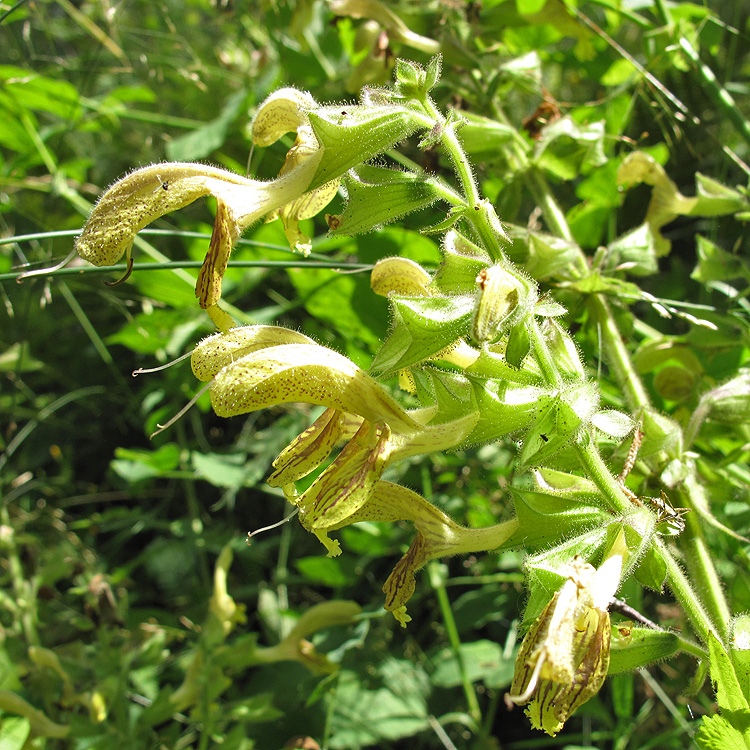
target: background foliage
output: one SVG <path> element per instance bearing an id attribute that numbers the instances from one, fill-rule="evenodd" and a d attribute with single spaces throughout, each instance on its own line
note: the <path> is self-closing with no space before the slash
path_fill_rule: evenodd
<path id="1" fill-rule="evenodd" d="M 309 89 L 318 101 L 350 99 L 362 84 L 389 80 L 396 55 L 426 62 L 439 48 L 444 56 L 443 80 L 434 93 L 441 107 L 457 107 L 477 117 L 461 134 L 503 222 L 543 227 L 532 180 L 518 167 L 511 134 L 521 132 L 567 216 L 575 240 L 590 254 L 643 222 L 652 189 L 643 185 L 624 193 L 614 178 L 623 159 L 637 146 L 663 164 L 683 195 L 694 195 L 696 170 L 731 186 L 746 185 L 749 172 L 747 9 L 741 3 L 398 2 L 388 5 L 413 36 L 390 19 L 338 18 L 323 1 L 209 2 L 0 2 L 0 687 L 21 695 L 56 724 L 71 726 L 68 738 L 34 740 L 34 747 L 280 747 L 296 735 L 334 749 L 368 746 L 682 748 L 690 745 L 698 717 L 713 710 L 711 690 L 691 683 L 695 663 L 686 658 L 610 680 L 553 741 L 530 735 L 521 711 L 506 714 L 501 699 L 510 679 L 523 601 L 519 554 L 489 555 L 432 563 L 420 577 L 405 633 L 383 614 L 380 584 L 408 543 L 408 530 L 368 523 L 342 530 L 348 552 L 336 560 L 321 557 L 318 544 L 293 523 L 245 542 L 245 532 L 279 521 L 286 514 L 284 498 L 262 484 L 271 460 L 309 422 L 311 409 L 278 410 L 225 421 L 208 412 L 207 398 L 169 431 L 148 438 L 193 395 L 193 381 L 180 366 L 132 380 L 136 367 L 153 367 L 189 350 L 212 326 L 194 305 L 194 268 L 151 270 L 112 290 L 100 282 L 109 275 L 76 273 L 12 281 L 19 266 L 44 266 L 68 254 L 74 234 L 107 184 L 135 167 L 160 160 L 205 160 L 244 173 L 273 177 L 291 141 L 253 153 L 247 124 L 256 105 L 280 84 Z M 619 309 L 621 327 L 656 406 L 686 424 L 701 395 L 748 363 L 748 255 L 741 224 L 730 218 L 681 217 L 664 229 L 673 249 L 668 257 L 647 251 L 621 258 L 639 278 L 629 279 L 660 300 L 672 300 L 670 318 L 643 300 Z M 334 261 L 350 273 L 312 266 L 289 253 L 277 224 L 255 226 L 233 259 L 258 264 L 229 269 L 224 293 L 245 322 L 272 322 L 299 328 L 366 366 L 386 333 L 387 302 L 369 293 L 368 268 L 377 259 L 400 253 L 433 268 L 439 260 L 438 245 L 414 229 L 442 218 L 438 211 L 353 239 L 327 239 L 322 218 L 308 222 L 315 238 L 312 260 Z M 492 524 L 509 513 L 508 486 L 526 481 L 515 475 L 510 442 L 434 457 L 399 469 L 403 481 L 471 527 Z M 711 424 L 701 433 L 702 475 L 710 480 L 712 508 L 721 522 L 746 535 L 748 427 Z M 315 674 L 296 661 L 251 666 L 254 643 L 270 647 L 285 638 L 302 611 L 328 599 L 355 599 L 367 613 L 354 624 L 323 629 L 313 640 L 341 669 L 332 675 Z M 230 637 L 226 662 L 193 666 L 201 685 L 200 711 L 175 712 L 169 700 L 200 656 L 210 651 L 210 600 L 218 554 L 229 544 L 234 554 L 227 588 L 247 618 Z M 154 260 L 199 261 L 205 254 L 213 207 L 195 204 L 144 233 L 137 252 Z M 716 529 L 707 532 L 735 612 L 750 608 L 746 545 Z M 601 365 L 597 331 L 588 326 L 580 290 L 555 290 L 608 403 L 623 405 L 615 384 Z M 633 603 L 665 626 L 681 626 L 681 615 L 666 594 Z M 8 712 L 0 726 L 4 747 L 22 747 L 30 726 Z M 465 679 L 475 685 L 484 723 L 469 733 Z M 435 154 L 407 144 L 402 152 L 429 170 L 446 169 Z M 574 129 L 554 131 L 558 115 L 571 115 Z M 714 324 L 697 326 L 685 313 Z"/>

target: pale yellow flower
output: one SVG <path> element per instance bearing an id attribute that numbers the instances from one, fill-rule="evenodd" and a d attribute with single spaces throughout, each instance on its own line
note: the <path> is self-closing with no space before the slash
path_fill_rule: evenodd
<path id="1" fill-rule="evenodd" d="M 534 727 L 554 736 L 559 732 L 570 715 L 599 691 L 607 674 L 609 662 L 611 627 L 608 607 L 619 585 L 623 557 L 614 554 L 598 570 L 576 557 L 566 569 L 568 578 L 535 622 L 523 640 L 516 662 L 516 669 L 510 692 L 505 697 L 507 706 L 526 705 L 526 713 Z"/>

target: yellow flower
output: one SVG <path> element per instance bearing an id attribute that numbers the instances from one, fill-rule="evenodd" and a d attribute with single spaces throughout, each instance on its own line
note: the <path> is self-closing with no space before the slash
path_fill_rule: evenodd
<path id="1" fill-rule="evenodd" d="M 507 706 L 526 705 L 526 713 L 535 729 L 543 729 L 552 737 L 559 732 L 570 715 L 599 691 L 607 674 L 609 663 L 611 624 L 607 608 L 619 584 L 622 567 L 622 557 L 614 554 L 598 570 L 576 557 L 566 571 L 569 577 L 534 623 L 522 642 L 510 691 L 505 697 Z"/>
<path id="2" fill-rule="evenodd" d="M 296 333 L 274 328 L 251 327 L 213 336 L 198 345 L 192 355 L 193 370 L 200 379 L 209 380 L 212 407 L 219 416 L 233 416 L 284 403 L 310 403 L 329 407 L 314 425 L 300 435 L 274 462 L 275 470 L 268 483 L 282 488 L 289 502 L 299 507 L 302 525 L 317 536 L 333 557 L 340 553 L 338 543 L 328 538 L 327 529 L 337 527 L 366 502 L 389 461 L 433 450 L 443 450 L 459 443 L 475 425 L 478 418 L 477 412 L 445 424 L 429 425 L 432 409 L 408 413 L 370 376 L 345 357 Z M 336 458 L 303 493 L 298 494 L 294 483 L 320 466 L 342 438 L 349 441 Z"/>
<path id="3" fill-rule="evenodd" d="M 297 137 L 277 178 L 267 182 L 246 178 L 225 170 L 195 163 L 163 163 L 141 168 L 118 181 L 101 196 L 76 242 L 76 250 L 81 257 L 97 266 L 115 265 L 125 253 L 128 268 L 123 281 L 132 269 L 131 248 L 137 232 L 158 218 L 186 206 L 201 197 L 212 195 L 217 201 L 216 217 L 208 252 L 197 279 L 196 293 L 200 306 L 206 310 L 220 331 L 227 331 L 235 325 L 231 317 L 218 307 L 223 278 L 232 248 L 245 230 L 263 217 L 280 217 L 292 247 L 307 252 L 310 240 L 299 232 L 297 220 L 312 216 L 326 206 L 337 190 L 340 177 L 350 168 L 389 148 L 417 129 L 430 127 L 429 119 L 412 109 L 390 105 L 354 105 L 344 110 L 338 107 L 320 107 L 309 94 L 287 88 L 274 93 L 260 106 L 251 129 L 254 144 L 267 147 L 287 132 L 297 132 Z"/>
<path id="4" fill-rule="evenodd" d="M 253 326 L 211 336 L 198 345 L 192 355 L 192 369 L 199 379 L 210 382 L 211 403 L 218 416 L 230 416 L 250 412 L 276 404 L 302 402 L 329 407 L 276 458 L 269 485 L 282 488 L 289 502 L 298 507 L 301 524 L 321 541 L 331 557 L 340 554 L 339 542 L 328 537 L 329 532 L 360 521 L 412 521 L 418 530 L 414 541 L 385 584 L 386 606 L 403 625 L 409 620 L 404 607 L 415 589 L 415 573 L 428 561 L 438 557 L 497 548 L 511 536 L 518 524 L 513 520 L 484 529 L 464 529 L 418 494 L 381 479 L 386 465 L 409 456 L 446 449 L 461 443 L 476 425 L 479 415 L 477 411 L 446 423 L 432 424 L 435 408 L 406 411 L 370 376 L 345 357 L 293 331 L 275 327 Z M 298 492 L 295 483 L 321 466 L 342 440 L 346 444 L 336 457 L 303 492 Z"/>
<path id="5" fill-rule="evenodd" d="M 304 613 L 286 637 L 277 645 L 264 648 L 256 648 L 252 655 L 252 663 L 271 663 L 279 661 L 298 661 L 315 674 L 328 674 L 334 672 L 339 666 L 330 661 L 326 655 L 318 653 L 311 642 L 306 637 L 326 627 L 352 623 L 361 612 L 361 608 L 354 602 L 343 600 L 334 600 L 317 604 Z"/>
<path id="6" fill-rule="evenodd" d="M 291 88 L 286 88 L 273 93 L 261 106 L 252 125 L 252 140 L 258 146 L 269 146 L 287 132 L 296 132 L 296 140 L 288 154 L 278 176 L 288 174 L 301 166 L 320 151 L 320 146 L 306 113 L 318 106 L 310 95 Z M 340 183 L 340 176 L 306 193 L 267 214 L 266 221 L 280 218 L 290 247 L 306 255 L 311 251 L 311 239 L 299 231 L 299 221 L 314 216 L 327 206 L 336 194 Z"/>
<path id="7" fill-rule="evenodd" d="M 214 227 L 207 254 L 197 280 L 196 293 L 200 306 L 208 312 L 220 330 L 226 330 L 235 324 L 230 317 L 216 306 L 221 296 L 222 281 L 232 248 L 244 230 L 265 215 L 299 197 L 314 176 L 320 157 L 313 156 L 297 168 L 270 182 L 262 182 L 241 177 L 228 171 L 200 164 L 180 163 L 157 164 L 137 170 L 116 183 L 103 194 L 93 210 L 76 244 L 78 255 L 97 266 L 115 265 L 125 253 L 129 271 L 132 267 L 131 249 L 135 236 L 144 227 L 159 217 L 185 206 L 201 197 L 212 195 L 218 201 Z"/>
<path id="8" fill-rule="evenodd" d="M 362 521 L 389 522 L 407 520 L 414 523 L 417 533 L 409 549 L 396 566 L 383 587 L 386 598 L 385 609 L 391 612 L 403 627 L 410 619 L 406 612 L 406 604 L 414 592 L 416 584 L 415 573 L 432 559 L 495 549 L 501 546 L 517 530 L 518 522 L 516 518 L 485 528 L 471 529 L 462 527 L 424 498 L 407 488 L 385 481 L 379 481 L 365 504 L 342 523 L 329 529 L 340 528 L 346 525 Z"/>

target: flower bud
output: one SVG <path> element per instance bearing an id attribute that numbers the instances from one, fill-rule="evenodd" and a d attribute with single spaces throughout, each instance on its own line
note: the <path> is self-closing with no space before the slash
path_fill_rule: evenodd
<path id="1" fill-rule="evenodd" d="M 390 257 L 379 260 L 373 269 L 370 282 L 372 290 L 380 296 L 386 297 L 391 293 L 407 296 L 430 296 L 430 291 L 428 287 L 432 277 L 417 263 L 409 259 L 401 257 Z"/>
<path id="2" fill-rule="evenodd" d="M 480 289 L 478 300 L 475 310 L 472 333 L 475 340 L 480 344 L 490 343 L 511 326 L 528 315 L 536 300 L 535 284 L 507 268 L 502 264 L 498 264 L 481 270 L 476 279 Z"/>

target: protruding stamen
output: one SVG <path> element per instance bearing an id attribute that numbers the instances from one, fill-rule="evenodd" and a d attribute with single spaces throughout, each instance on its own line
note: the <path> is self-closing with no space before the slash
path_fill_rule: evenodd
<path id="1" fill-rule="evenodd" d="M 536 689 L 541 671 L 546 659 L 546 652 L 543 650 L 538 657 L 526 690 L 520 695 L 513 695 L 509 693 L 505 694 L 504 699 L 507 709 L 512 710 L 513 704 L 522 705 L 529 702 Z"/>
<path id="2" fill-rule="evenodd" d="M 48 275 L 66 266 L 77 253 L 76 253 L 75 247 L 63 260 L 54 266 L 25 272 L 16 277 L 16 282 L 19 283 L 28 278 L 36 276 Z"/>
<path id="3" fill-rule="evenodd" d="M 258 529 L 252 532 L 248 532 L 247 537 L 247 543 L 249 546 L 251 537 L 263 532 L 275 529 L 288 522 L 299 513 L 299 508 L 298 507 L 283 519 L 275 523 Z"/>
<path id="4" fill-rule="evenodd" d="M 158 434 L 159 434 L 170 427 L 184 415 L 197 401 L 210 386 L 212 382 L 209 382 L 196 394 L 190 400 L 179 412 L 166 423 L 163 425 L 157 425 L 158 429 L 151 434 L 148 438 L 153 439 Z"/>
<path id="5" fill-rule="evenodd" d="M 139 368 L 131 373 L 133 377 L 137 377 L 138 375 L 143 374 L 158 372 L 168 368 L 190 357 L 193 353 L 192 350 L 167 363 L 157 367 L 151 368 Z"/>

